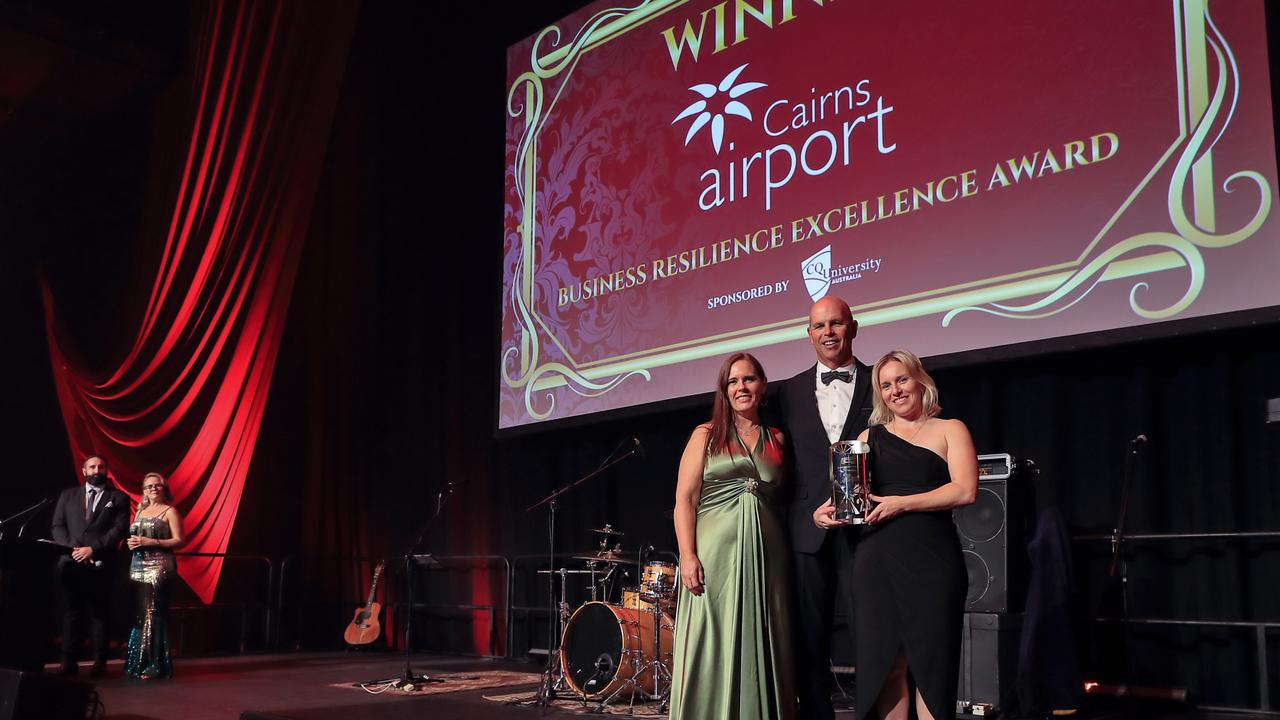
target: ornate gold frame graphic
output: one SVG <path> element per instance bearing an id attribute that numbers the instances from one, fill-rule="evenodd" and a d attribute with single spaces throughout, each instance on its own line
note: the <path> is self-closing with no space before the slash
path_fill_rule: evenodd
<path id="1" fill-rule="evenodd" d="M 1253 170 L 1235 172 L 1222 182 L 1221 192 L 1232 193 L 1239 180 L 1251 180 L 1260 191 L 1259 209 L 1242 228 L 1218 235 L 1212 149 L 1230 124 L 1239 98 L 1239 71 L 1230 47 L 1213 22 L 1205 0 L 1172 0 L 1177 58 L 1179 134 L 1075 260 L 859 305 L 852 309 L 863 327 L 942 313 L 945 328 L 963 313 L 979 312 L 1012 319 L 1037 319 L 1063 312 L 1082 300 L 1100 283 L 1147 276 L 1161 271 L 1187 268 L 1189 281 L 1183 295 L 1167 307 L 1149 308 L 1139 303 L 1139 294 L 1150 286 L 1139 278 L 1129 290 L 1129 309 L 1145 319 L 1168 319 L 1187 309 L 1200 294 L 1205 278 L 1204 250 L 1234 246 L 1255 234 L 1269 216 L 1273 193 L 1267 178 Z M 515 151 L 515 188 L 520 204 L 520 255 L 511 290 L 511 310 L 521 326 L 518 341 L 502 353 L 502 381 L 511 388 L 524 388 L 525 411 L 535 420 L 547 419 L 555 410 L 554 388 L 564 385 L 583 397 L 604 395 L 632 376 L 649 379 L 652 368 L 805 338 L 805 318 L 801 317 L 588 362 L 575 361 L 537 311 L 535 292 L 535 228 L 538 136 L 576 64 L 585 53 L 684 4 L 689 0 L 654 0 L 631 7 L 609 8 L 593 15 L 570 42 L 560 47 L 561 31 L 552 25 L 535 37 L 530 54 L 530 70 L 517 77 L 508 92 L 508 114 L 525 122 Z M 1158 173 L 1176 155 L 1166 197 L 1171 228 L 1139 233 L 1104 246 L 1104 238 Z M 543 337 L 557 346 L 570 364 L 541 360 Z M 547 99 L 544 82 L 563 75 L 558 91 Z M 1210 88 L 1209 59 L 1216 61 L 1216 83 Z M 1190 182 L 1190 217 L 1183 195 Z M 539 54 L 547 39 L 553 49 Z M 542 410 L 535 401 L 539 395 L 546 400 Z M 1008 300 L 1037 298 L 1018 305 Z"/>

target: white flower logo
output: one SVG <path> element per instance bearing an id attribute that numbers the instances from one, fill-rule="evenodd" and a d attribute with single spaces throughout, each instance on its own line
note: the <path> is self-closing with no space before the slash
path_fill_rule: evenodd
<path id="1" fill-rule="evenodd" d="M 720 151 L 724 133 L 724 115 L 736 115 L 749 121 L 753 120 L 750 110 L 736 98 L 759 88 L 768 87 L 764 83 L 750 82 L 734 85 L 738 77 L 747 66 L 745 63 L 726 75 L 717 86 L 707 83 L 694 85 L 689 89 L 703 97 L 687 107 L 673 119 L 672 124 L 693 115 L 697 115 L 687 133 L 684 143 L 685 147 L 700 129 L 710 123 L 712 143 L 716 153 Z M 707 109 L 709 102 L 718 93 L 727 94 L 728 99 L 720 112 L 713 113 Z"/>

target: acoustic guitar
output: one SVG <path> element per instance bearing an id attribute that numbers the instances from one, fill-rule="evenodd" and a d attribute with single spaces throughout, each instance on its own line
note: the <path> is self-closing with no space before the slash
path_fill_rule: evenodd
<path id="1" fill-rule="evenodd" d="M 346 629 L 344 635 L 345 642 L 354 646 L 370 644 L 378 638 L 381 630 L 378 618 L 380 613 L 380 604 L 374 600 L 377 586 L 381 573 L 385 566 L 385 561 L 378 563 L 374 573 L 366 604 L 356 610 L 352 621 Z"/>

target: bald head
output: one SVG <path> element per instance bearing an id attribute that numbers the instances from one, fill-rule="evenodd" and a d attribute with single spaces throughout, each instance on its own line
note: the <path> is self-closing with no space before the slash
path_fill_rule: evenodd
<path id="1" fill-rule="evenodd" d="M 852 360 L 852 342 L 857 333 L 857 322 L 853 320 L 850 308 L 841 298 L 828 296 L 817 301 L 812 307 L 809 313 L 808 333 L 820 363 L 833 369 L 849 364 Z"/>

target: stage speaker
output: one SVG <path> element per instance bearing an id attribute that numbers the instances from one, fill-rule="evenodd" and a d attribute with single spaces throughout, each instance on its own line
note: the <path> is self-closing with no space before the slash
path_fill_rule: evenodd
<path id="1" fill-rule="evenodd" d="M 957 698 L 959 705 L 967 711 L 973 706 L 980 705 L 997 708 L 1010 708 L 1015 686 L 1022 619 L 1022 614 L 964 613 L 962 647 Z"/>
<path id="2" fill-rule="evenodd" d="M 93 689 L 93 684 L 52 675 L 0 668 L 0 720 L 85 720 Z"/>
<path id="3" fill-rule="evenodd" d="M 1028 579 L 1027 539 L 1033 507 L 1031 500 L 1031 477 L 1034 473 L 1034 465 L 1028 461 L 1016 461 L 1007 454 L 979 455 L 979 487 L 975 503 L 955 510 L 953 516 L 960 537 L 968 580 L 966 610 L 972 612 L 1017 612 L 1023 610 Z"/>

